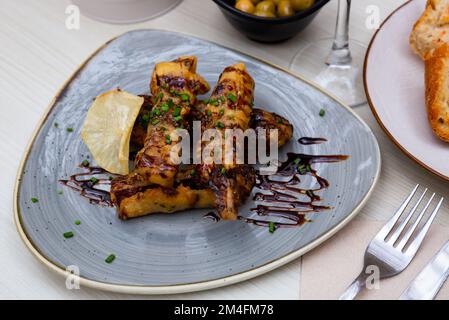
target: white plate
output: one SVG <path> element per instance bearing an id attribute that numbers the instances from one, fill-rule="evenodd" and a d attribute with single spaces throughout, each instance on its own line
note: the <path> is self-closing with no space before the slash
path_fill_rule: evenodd
<path id="1" fill-rule="evenodd" d="M 393 142 L 411 158 L 430 171 L 449 181 L 449 144 L 440 140 L 434 135 L 428 122 L 424 96 L 424 65 L 421 59 L 413 53 L 409 45 L 409 36 L 414 24 L 425 9 L 426 0 L 415 0 L 408 2 L 396 10 L 386 20 L 373 38 L 367 52 L 364 75 L 365 87 L 370 106 L 379 123 Z"/>

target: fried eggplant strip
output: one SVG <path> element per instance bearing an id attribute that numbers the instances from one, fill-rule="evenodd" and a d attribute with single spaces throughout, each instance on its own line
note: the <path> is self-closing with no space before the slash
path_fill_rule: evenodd
<path id="1" fill-rule="evenodd" d="M 155 65 L 150 86 L 152 95 L 151 108 L 147 120 L 152 124 L 147 127 L 143 148 L 138 153 L 135 159 L 135 170 L 128 175 L 113 180 L 111 186 L 111 197 L 116 203 L 116 198 L 122 194 L 133 194 L 142 188 L 151 185 L 157 185 L 167 188 L 173 187 L 178 168 L 177 164 L 173 163 L 171 156 L 172 147 L 177 141 L 171 141 L 171 134 L 179 128 L 188 128 L 189 124 L 188 118 L 192 105 L 196 104 L 196 95 L 205 93 L 210 89 L 209 85 L 201 76 L 196 73 L 197 58 L 192 56 L 185 56 L 171 62 L 163 62 Z M 143 102 L 147 107 L 151 104 Z"/>
<path id="2" fill-rule="evenodd" d="M 222 73 L 214 90 L 204 109 L 202 121 L 202 133 L 209 129 L 217 129 L 224 142 L 224 134 L 226 129 L 240 129 L 244 131 L 250 127 L 250 123 L 254 94 L 254 89 L 255 85 L 254 81 L 248 73 L 243 63 L 239 63 L 232 66 L 227 67 Z M 234 160 L 229 163 L 225 162 L 225 153 L 223 152 L 222 164 L 204 164 L 199 165 L 199 171 L 204 180 L 209 182 L 216 195 L 216 208 L 221 218 L 225 220 L 237 220 L 238 204 L 242 202 L 247 195 L 239 192 L 238 180 L 245 180 L 255 182 L 255 175 L 253 170 L 247 165 L 236 164 Z M 203 148 L 207 147 L 203 142 Z"/>

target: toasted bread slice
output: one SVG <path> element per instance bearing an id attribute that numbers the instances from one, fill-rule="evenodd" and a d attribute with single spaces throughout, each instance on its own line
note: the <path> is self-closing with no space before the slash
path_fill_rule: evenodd
<path id="1" fill-rule="evenodd" d="M 433 51 L 432 55 L 425 60 L 425 75 L 426 97 L 426 103 L 429 121 L 434 132 L 440 139 L 449 142 L 449 44 L 444 44 Z"/>
<path id="2" fill-rule="evenodd" d="M 409 38 L 411 49 L 424 60 L 431 55 L 433 51 L 442 45 L 449 42 L 449 0 L 428 0 L 425 11 L 415 24 Z"/>

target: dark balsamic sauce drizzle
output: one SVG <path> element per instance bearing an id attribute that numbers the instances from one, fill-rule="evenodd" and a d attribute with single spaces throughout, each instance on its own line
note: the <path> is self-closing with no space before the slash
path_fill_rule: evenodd
<path id="1" fill-rule="evenodd" d="M 85 169 L 85 172 L 78 173 L 71 175 L 68 180 L 59 180 L 60 183 L 78 192 L 82 196 L 88 199 L 91 204 L 96 204 L 109 207 L 113 207 L 114 206 L 111 200 L 110 193 L 109 191 L 98 187 L 103 186 L 110 186 L 111 182 L 111 178 L 104 178 L 105 175 L 111 176 L 111 174 L 102 168 L 79 165 L 79 167 Z M 97 178 L 97 181 L 93 182 L 92 177 Z"/>
<path id="2" fill-rule="evenodd" d="M 299 139 L 298 138 L 298 142 L 303 145 L 307 145 L 320 144 L 328 141 L 324 138 L 315 138 L 307 137 L 303 137 Z"/>
<path id="3" fill-rule="evenodd" d="M 286 161 L 280 163 L 277 173 L 270 176 L 257 174 L 256 186 L 260 191 L 255 194 L 254 200 L 262 203 L 250 210 L 261 217 L 266 217 L 281 218 L 283 222 L 277 222 L 266 220 L 238 216 L 238 219 L 254 225 L 267 227 L 273 224 L 275 228 L 283 228 L 300 226 L 309 221 L 306 217 L 306 214 L 312 212 L 318 212 L 331 209 L 333 207 L 316 204 L 316 202 L 323 200 L 316 193 L 328 188 L 330 185 L 329 181 L 319 175 L 312 165 L 319 163 L 334 163 L 346 160 L 349 157 L 345 155 L 313 155 L 294 153 L 288 153 Z M 318 187 L 314 189 L 304 189 L 300 187 L 301 176 L 311 176 L 316 180 Z M 323 138 L 309 138 L 305 137 L 297 141 L 302 144 L 316 144 L 328 141 Z M 308 201 L 300 200 L 305 197 Z"/>

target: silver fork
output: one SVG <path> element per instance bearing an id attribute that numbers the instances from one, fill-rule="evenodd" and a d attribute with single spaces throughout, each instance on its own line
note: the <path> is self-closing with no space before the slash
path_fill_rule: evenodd
<path id="1" fill-rule="evenodd" d="M 391 277 L 400 273 L 406 268 L 414 257 L 440 208 L 444 199 L 441 198 L 424 225 L 417 232 L 415 232 L 435 196 L 435 192 L 430 198 L 425 205 L 414 222 L 406 229 L 407 225 L 418 208 L 424 197 L 428 189 L 426 188 L 410 211 L 400 223 L 393 233 L 392 232 L 399 219 L 414 196 L 419 186 L 418 183 L 393 216 L 378 233 L 370 243 L 365 253 L 363 270 L 360 274 L 347 289 L 340 298 L 340 300 L 347 300 L 354 299 L 366 286 L 366 282 L 369 275 L 365 272 L 368 266 L 377 266 L 379 271 L 379 279 Z M 387 236 L 392 233 L 388 240 Z M 416 233 L 416 236 L 412 237 Z"/>

